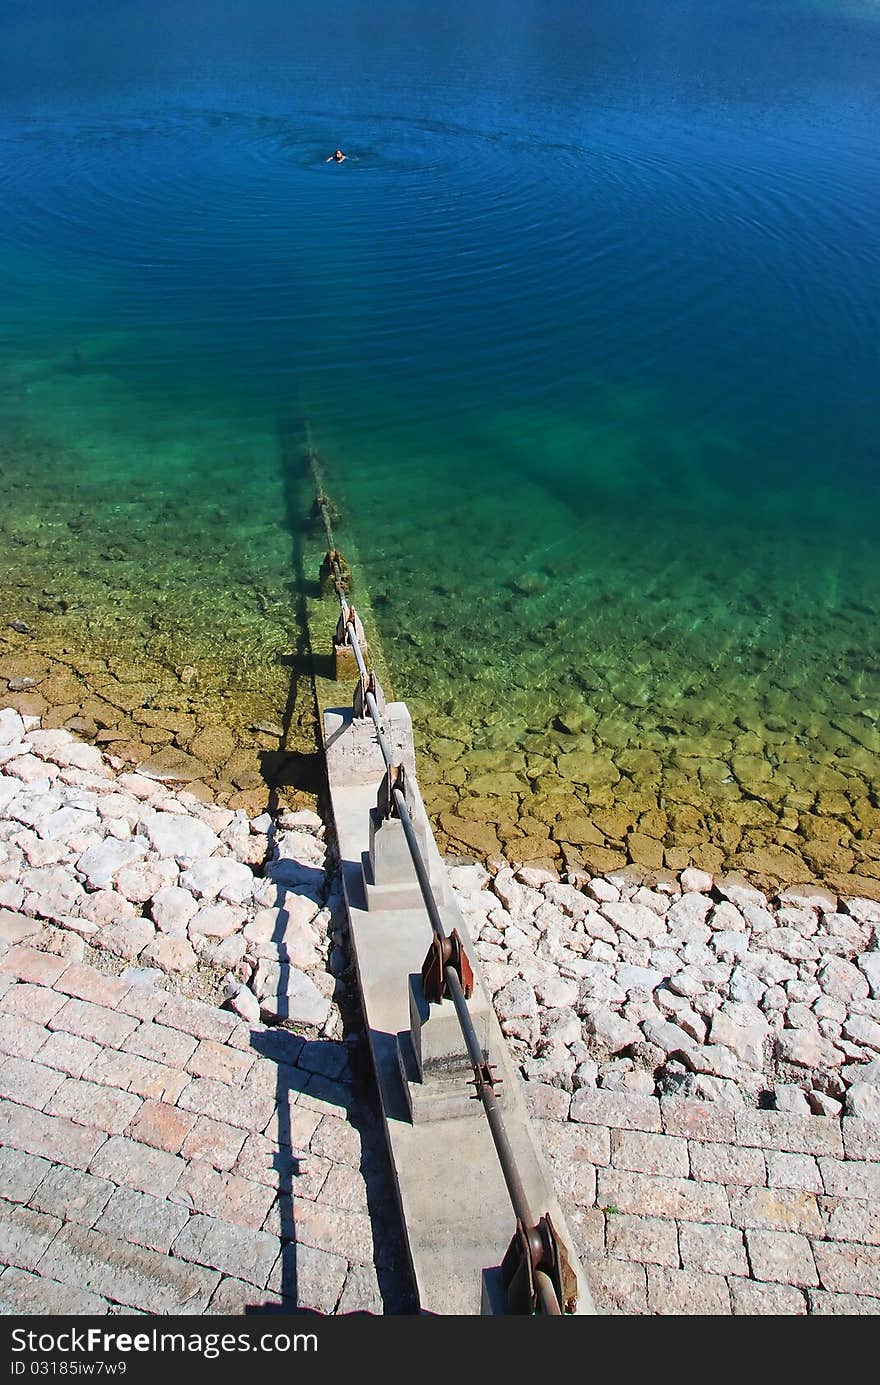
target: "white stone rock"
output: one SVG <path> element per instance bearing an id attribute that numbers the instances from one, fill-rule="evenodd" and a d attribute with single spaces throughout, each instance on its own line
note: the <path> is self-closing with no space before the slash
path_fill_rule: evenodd
<path id="1" fill-rule="evenodd" d="M 671 906 L 666 916 L 666 924 L 671 933 L 685 943 L 704 944 L 708 939 L 711 931 L 706 924 L 706 920 L 713 907 L 711 898 L 705 894 L 691 891 L 685 894 Z"/>
<path id="2" fill-rule="evenodd" d="M 577 982 L 557 976 L 550 976 L 545 979 L 535 981 L 534 986 L 536 995 L 541 1004 L 549 1008 L 573 1007 L 579 998 L 580 988 Z"/>
<path id="3" fill-rule="evenodd" d="M 694 1047 L 697 1041 L 677 1025 L 665 1020 L 649 1020 L 642 1021 L 641 1029 L 644 1036 L 649 1042 L 655 1044 L 667 1054 Z"/>
<path id="4" fill-rule="evenodd" d="M 862 898 L 852 898 L 844 901 L 847 912 L 861 924 L 880 924 L 880 902 Z"/>
<path id="5" fill-rule="evenodd" d="M 759 936 L 776 926 L 774 914 L 767 908 L 753 904 L 744 903 L 740 911 L 747 926 L 753 935 Z"/>
<path id="6" fill-rule="evenodd" d="M 152 898 L 154 894 L 174 884 L 178 876 L 177 862 L 165 860 L 150 860 L 137 862 L 122 869 L 115 876 L 115 888 L 127 898 L 134 902 L 143 904 Z"/>
<path id="7" fill-rule="evenodd" d="M 880 1089 L 876 1086 L 856 1083 L 849 1087 L 846 1093 L 845 1104 L 845 1110 L 847 1115 L 874 1122 L 880 1124 Z"/>
<path id="8" fill-rule="evenodd" d="M 25 728 L 20 714 L 12 708 L 6 708 L 0 711 L 0 745 L 6 746 L 21 741 L 25 735 Z"/>
<path id="9" fill-rule="evenodd" d="M 861 1046 L 880 1052 L 880 1024 L 864 1016 L 851 1015 L 843 1025 L 843 1036 L 850 1041 Z"/>
<path id="10" fill-rule="evenodd" d="M 827 956 L 822 959 L 818 972 L 818 980 L 823 992 L 845 1002 L 868 997 L 869 990 L 868 980 L 859 969 L 841 957 Z"/>
<path id="11" fill-rule="evenodd" d="M 227 997 L 231 1010 L 249 1023 L 256 1024 L 260 1019 L 260 1006 L 257 998 L 250 989 L 239 982 L 233 977 L 227 976 L 224 986 L 224 990 L 228 991 L 230 981 L 236 987 Z"/>
<path id="12" fill-rule="evenodd" d="M 870 995 L 876 999 L 880 999 L 880 950 L 875 949 L 858 957 L 857 966 L 866 978 L 870 991 Z"/>
<path id="13" fill-rule="evenodd" d="M 133 917 L 121 922 L 107 925 L 98 931 L 94 937 L 96 945 L 117 955 L 134 961 L 155 937 L 155 929 L 150 921 L 140 917 Z"/>
<path id="14" fill-rule="evenodd" d="M 663 984 L 665 978 L 663 973 L 652 968 L 635 966 L 630 964 L 622 964 L 616 968 L 614 980 L 628 993 L 634 990 L 644 991 L 650 993 Z"/>
<path id="15" fill-rule="evenodd" d="M 612 902 L 602 904 L 600 912 L 615 928 L 623 930 L 636 939 L 649 939 L 657 943 L 666 936 L 666 929 L 662 920 L 651 910 L 641 905 L 626 901 Z"/>
<path id="16" fill-rule="evenodd" d="M 680 877 L 682 889 L 685 893 L 710 893 L 713 887 L 713 878 L 710 873 L 689 866 L 682 872 Z"/>
<path id="17" fill-rule="evenodd" d="M 710 1030 L 710 1039 L 712 1044 L 720 1044 L 729 1049 L 746 1065 L 759 1071 L 764 1067 L 764 1039 L 767 1031 L 766 1024 L 745 1027 L 735 1023 L 723 1011 L 718 1011 L 712 1018 Z"/>
<path id="18" fill-rule="evenodd" d="M 594 900 L 600 903 L 617 902 L 621 897 L 621 891 L 615 884 L 601 877 L 595 877 L 585 885 L 585 893 Z"/>
<path id="19" fill-rule="evenodd" d="M 144 814 L 141 820 L 143 829 L 151 845 L 161 858 L 174 858 L 183 868 L 189 866 L 202 857 L 209 857 L 220 845 L 219 838 L 202 822 L 179 813 L 159 811 Z"/>
<path id="20" fill-rule="evenodd" d="M 766 983 L 758 978 L 754 973 L 741 966 L 736 966 L 733 971 L 729 985 L 729 994 L 733 1000 L 755 1006 L 759 1003 L 767 988 Z"/>
<path id="21" fill-rule="evenodd" d="M 231 904 L 245 904 L 251 900 L 253 893 L 253 873 L 247 866 L 229 857 L 214 856 L 197 861 L 180 875 L 180 884 L 198 898 L 210 903 L 219 897 Z"/>
<path id="22" fill-rule="evenodd" d="M 210 938 L 225 938 L 238 931 L 242 926 L 247 916 L 244 908 L 223 903 L 216 903 L 202 906 L 189 922 L 187 931 L 191 941 L 197 935 Z"/>
<path id="23" fill-rule="evenodd" d="M 81 917 L 101 927 L 119 923 L 136 916 L 138 911 L 132 903 L 112 888 L 93 892 L 80 901 L 78 911 Z"/>
<path id="24" fill-rule="evenodd" d="M 327 1020 L 330 1010 L 330 1001 L 322 995 L 312 980 L 303 972 L 286 964 L 261 961 L 255 972 L 253 983 L 263 1013 L 309 1026 L 320 1027 Z"/>
<path id="25" fill-rule="evenodd" d="M 516 978 L 495 995 L 495 1008 L 500 1022 L 520 1017 L 537 1018 L 539 1013 L 536 995 L 532 986 L 522 978 Z"/>
<path id="26" fill-rule="evenodd" d="M 744 880 L 731 876 L 724 877 L 716 882 L 716 889 L 723 897 L 741 909 L 747 905 L 753 905 L 759 908 L 767 908 L 767 899 L 759 890 L 749 885 Z"/>
<path id="27" fill-rule="evenodd" d="M 880 1086 L 880 1058 L 865 1062 L 856 1062 L 842 1067 L 840 1074 L 843 1081 L 847 1084 L 860 1083 L 869 1085 Z"/>
<path id="28" fill-rule="evenodd" d="M 742 960 L 745 956 L 748 949 L 749 938 L 747 933 L 724 930 L 719 930 L 712 935 L 711 946 L 720 958 Z"/>
<path id="29" fill-rule="evenodd" d="M 196 954 L 186 937 L 158 934 L 144 949 L 140 956 L 141 963 L 175 974 L 184 974 L 192 970 L 197 961 Z"/>
<path id="30" fill-rule="evenodd" d="M 728 1048 L 721 1045 L 704 1045 L 696 1044 L 692 1047 L 681 1050 L 681 1061 L 691 1071 L 734 1081 L 740 1072 L 736 1057 Z"/>
<path id="31" fill-rule="evenodd" d="M 634 1025 L 620 1018 L 601 1004 L 585 1004 L 583 1008 L 584 1030 L 605 1045 L 613 1053 L 617 1053 L 635 1043 L 639 1042 L 642 1037 L 640 1030 Z"/>
<path id="32" fill-rule="evenodd" d="M 102 844 L 83 853 L 76 862 L 77 871 L 84 877 L 90 889 L 102 889 L 111 885 L 116 875 L 126 866 L 142 858 L 146 853 L 146 845 L 137 841 L 121 841 L 114 839 L 106 839 Z"/>
<path id="33" fill-rule="evenodd" d="M 823 1065 L 828 1044 L 819 1034 L 802 1029 L 784 1029 L 776 1035 L 774 1047 L 776 1055 L 780 1060 L 801 1066 L 814 1069 Z"/>
<path id="34" fill-rule="evenodd" d="M 777 1084 L 774 1089 L 774 1095 L 775 1109 L 799 1115 L 811 1115 L 811 1107 L 806 1094 L 800 1087 L 794 1084 Z"/>
<path id="35" fill-rule="evenodd" d="M 158 889 L 153 895 L 150 904 L 150 912 L 156 925 L 161 932 L 168 935 L 186 935 L 188 924 L 198 911 L 199 907 L 195 899 L 189 891 L 179 886 L 173 885 Z"/>

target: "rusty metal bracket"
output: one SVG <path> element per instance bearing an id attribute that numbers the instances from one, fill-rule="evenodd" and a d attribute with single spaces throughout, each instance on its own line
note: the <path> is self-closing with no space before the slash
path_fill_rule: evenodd
<path id="1" fill-rule="evenodd" d="M 421 975 L 424 995 L 429 1002 L 440 1002 L 447 996 L 446 967 L 450 967 L 457 973 L 465 999 L 469 999 L 473 992 L 473 972 L 458 931 L 454 930 L 451 934 L 442 939 L 435 933 L 422 967 Z"/>
<path id="2" fill-rule="evenodd" d="M 322 561 L 319 573 L 319 582 L 322 592 L 328 592 L 336 587 L 338 581 L 343 593 L 348 593 L 352 586 L 352 576 L 350 568 L 340 550 L 333 548 L 326 552 Z"/>
<path id="3" fill-rule="evenodd" d="M 371 692 L 380 715 L 386 711 L 386 702 L 384 693 L 374 671 L 370 671 L 365 680 L 361 675 L 355 688 L 353 703 L 353 713 L 356 718 L 363 719 L 371 715 L 367 700 L 367 694 Z"/>
<path id="4" fill-rule="evenodd" d="M 507 1292 L 508 1310 L 514 1314 L 535 1314 L 547 1311 L 547 1296 L 540 1281 L 543 1277 L 549 1284 L 559 1310 L 562 1314 L 573 1314 L 577 1307 L 577 1281 L 568 1259 L 565 1247 L 554 1228 L 549 1214 L 544 1214 L 534 1228 L 527 1230 L 519 1220 L 515 1232 L 501 1265 L 502 1282 Z"/>
<path id="5" fill-rule="evenodd" d="M 405 771 L 402 763 L 396 763 L 389 766 L 379 786 L 377 797 L 377 811 L 380 817 L 384 819 L 399 816 L 394 797 L 394 790 L 398 789 L 406 795 Z"/>
<path id="6" fill-rule="evenodd" d="M 474 1077 L 468 1081 L 468 1085 L 472 1085 L 475 1089 L 472 1099 L 482 1100 L 484 1089 L 488 1088 L 494 1093 L 502 1084 L 503 1079 L 498 1078 L 495 1074 L 496 1065 L 485 1062 L 478 1066 L 474 1066 Z"/>
<path id="7" fill-rule="evenodd" d="M 341 609 L 334 636 L 334 644 L 339 647 L 345 646 L 348 642 L 348 635 L 349 627 L 352 627 L 355 638 L 362 648 L 366 645 L 363 627 L 359 617 L 353 606 L 347 603 L 345 608 Z"/>

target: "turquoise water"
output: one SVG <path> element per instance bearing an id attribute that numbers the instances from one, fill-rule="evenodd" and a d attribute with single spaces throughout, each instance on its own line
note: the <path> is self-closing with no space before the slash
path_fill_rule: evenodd
<path id="1" fill-rule="evenodd" d="M 296 640 L 294 543 L 306 523 L 292 481 L 303 418 L 309 419 L 361 565 L 397 690 L 413 699 L 423 724 L 447 717 L 439 762 L 508 743 L 533 758 L 495 817 L 526 816 L 524 796 L 544 793 L 571 735 L 589 753 L 657 752 L 664 770 L 657 784 L 625 768 L 619 785 L 568 783 L 586 806 L 648 789 L 657 803 L 696 799 L 705 837 L 752 790 L 744 776 L 682 765 L 682 737 L 715 736 L 718 766 L 740 754 L 842 767 L 849 806 L 840 841 L 874 829 L 857 809 L 879 791 L 872 728 L 880 709 L 877 366 L 880 13 L 874 3 L 803 0 L 601 0 L 588 7 L 560 0 L 477 0 L 459 15 L 422 2 L 194 4 L 0 2 L 4 39 L 0 56 L 0 389 L 9 611 L 51 634 L 59 591 L 97 644 L 124 640 L 163 664 L 213 659 L 212 678 L 263 696 L 266 716 L 284 698 L 284 655 Z M 800 789 L 790 775 L 770 804 L 796 837 Z M 323 161 L 339 145 L 350 155 L 340 167 Z"/>

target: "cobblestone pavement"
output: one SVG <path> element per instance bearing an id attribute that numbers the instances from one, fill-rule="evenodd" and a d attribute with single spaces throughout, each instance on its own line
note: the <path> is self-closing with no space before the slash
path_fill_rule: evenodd
<path id="1" fill-rule="evenodd" d="M 246 1023 L 231 1012 L 171 993 L 134 968 L 116 977 L 40 948 L 41 923 L 0 911 L 0 1104 L 0 1240 L 5 1267 L 0 1275 L 0 1312 L 7 1314 L 321 1312 L 407 1312 L 414 1306 L 379 1116 L 365 1076 L 355 1071 L 359 1049 L 322 1039 L 308 1041 L 287 1029 Z"/>
<path id="2" fill-rule="evenodd" d="M 880 1123 L 852 1117 L 840 1118 L 733 1107 L 693 1099 L 590 1090 L 571 1096 L 558 1088 L 531 1083 L 525 1087 L 557 1189 L 586 1265 L 598 1307 L 605 1312 L 631 1314 L 875 1314 L 880 1312 Z"/>

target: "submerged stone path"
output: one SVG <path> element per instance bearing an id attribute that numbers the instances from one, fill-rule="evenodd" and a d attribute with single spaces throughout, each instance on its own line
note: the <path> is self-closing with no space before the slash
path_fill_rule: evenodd
<path id="1" fill-rule="evenodd" d="M 125 768 L 69 734 L 7 708 L 0 716 L 0 1213 L 3 1224 L 0 1311 L 7 1313 L 401 1312 L 415 1309 L 384 1141 L 351 985 L 344 914 L 321 819 L 303 812 L 251 818 Z M 880 1311 L 880 905 L 815 889 L 766 895 L 741 880 L 693 871 L 571 876 L 499 862 L 450 873 L 501 1023 L 523 1075 L 527 1097 L 600 1309 L 634 1313 L 875 1313 Z"/>

